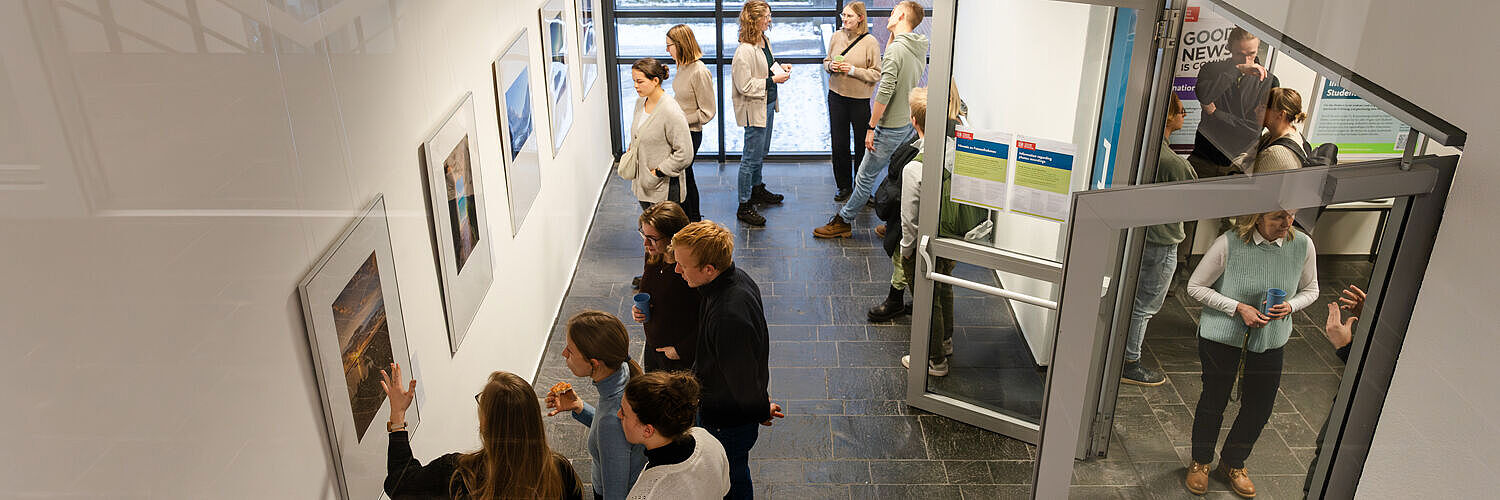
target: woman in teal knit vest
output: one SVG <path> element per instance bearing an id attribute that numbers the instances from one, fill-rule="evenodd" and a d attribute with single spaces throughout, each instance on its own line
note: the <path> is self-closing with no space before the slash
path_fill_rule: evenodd
<path id="1" fill-rule="evenodd" d="M 1199 353 L 1202 364 L 1202 389 L 1194 415 L 1192 456 L 1185 483 L 1190 492 L 1202 495 L 1205 491 L 1223 414 L 1237 380 L 1241 390 L 1241 406 L 1220 453 L 1219 469 L 1237 494 L 1249 498 L 1256 493 L 1243 464 L 1269 418 L 1279 386 L 1283 360 L 1282 349 L 1292 332 L 1291 314 L 1312 304 L 1318 296 L 1316 253 L 1311 238 L 1293 228 L 1294 212 L 1284 210 L 1238 217 L 1233 228 L 1216 239 L 1189 280 L 1188 295 L 1204 305 L 1199 322 Z M 1297 290 L 1282 303 L 1261 312 L 1268 289 Z"/>

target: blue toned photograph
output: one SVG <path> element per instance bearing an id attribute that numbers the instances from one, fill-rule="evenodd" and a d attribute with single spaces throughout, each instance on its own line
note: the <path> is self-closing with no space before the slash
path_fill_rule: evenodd
<path id="1" fill-rule="evenodd" d="M 508 87 L 505 91 L 504 96 L 506 106 L 511 160 L 514 161 L 532 134 L 532 119 L 531 102 L 529 94 L 529 69 L 522 69 L 520 73 Z"/>

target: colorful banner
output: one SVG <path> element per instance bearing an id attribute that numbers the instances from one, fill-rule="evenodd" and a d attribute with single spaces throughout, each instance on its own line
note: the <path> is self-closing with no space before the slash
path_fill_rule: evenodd
<path id="1" fill-rule="evenodd" d="M 1174 73 L 1172 90 L 1182 102 L 1187 113 L 1183 128 L 1169 135 L 1168 142 L 1174 151 L 1185 154 L 1192 150 L 1197 127 L 1201 117 L 1201 106 L 1197 99 L 1195 91 L 1199 71 L 1204 64 L 1230 59 L 1227 40 L 1229 33 L 1236 25 L 1201 5 L 1201 0 L 1190 0 L 1185 10 L 1177 63 Z"/>
<path id="2" fill-rule="evenodd" d="M 1072 170 L 1077 149 L 1073 144 L 1025 136 L 1017 136 L 1015 143 L 1015 163 L 1012 194 L 1010 205 L 1012 211 L 1059 222 L 1066 222 L 1069 212 L 1070 191 L 1072 180 Z"/>
<path id="3" fill-rule="evenodd" d="M 1323 77 L 1309 129 L 1308 140 L 1313 146 L 1331 142 L 1338 146 L 1340 155 L 1389 155 L 1398 156 L 1402 154 L 1410 127 L 1384 112 L 1347 89 Z"/>
<path id="4" fill-rule="evenodd" d="M 951 189 L 951 201 L 1000 211 L 1005 209 L 1009 185 L 1008 178 L 1012 134 L 999 132 L 961 128 L 956 131 L 957 143 Z"/>

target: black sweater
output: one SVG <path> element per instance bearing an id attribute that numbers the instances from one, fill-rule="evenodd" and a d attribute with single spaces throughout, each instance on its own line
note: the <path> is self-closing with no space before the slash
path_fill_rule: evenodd
<path id="1" fill-rule="evenodd" d="M 663 262 L 655 264 L 645 264 L 639 291 L 650 294 L 650 318 L 644 325 L 645 339 L 644 359 L 647 371 L 666 370 L 691 370 L 696 353 L 699 323 L 700 296 L 674 269 L 675 264 Z M 654 349 L 668 346 L 674 346 L 680 359 L 672 360 Z"/>
<path id="2" fill-rule="evenodd" d="M 743 270 L 731 265 L 715 279 L 699 288 L 701 294 L 699 338 L 694 371 L 701 385 L 701 420 L 705 426 L 730 427 L 766 421 L 770 418 L 768 387 L 769 379 L 768 365 L 769 335 L 759 288 Z"/>
<path id="3" fill-rule="evenodd" d="M 1265 104 L 1271 89 L 1279 86 L 1279 79 L 1272 75 L 1263 80 L 1240 73 L 1235 62 L 1227 60 L 1205 64 L 1200 70 L 1195 90 L 1196 98 L 1203 104 L 1214 104 L 1216 112 L 1203 114 L 1195 136 L 1195 145 L 1193 154 L 1204 158 L 1218 165 L 1228 165 L 1233 157 L 1251 150 L 1260 136 L 1263 126 L 1257 108 Z"/>
<path id="4" fill-rule="evenodd" d="M 388 465 L 388 475 L 384 483 L 384 491 L 393 500 L 459 498 L 469 498 L 468 492 L 461 481 L 452 481 L 460 453 L 450 453 L 437 458 L 424 466 L 413 457 L 407 431 L 389 432 Z M 567 500 L 582 500 L 583 494 L 576 472 L 569 461 L 561 455 L 553 453 L 563 482 L 563 494 L 560 498 Z"/>

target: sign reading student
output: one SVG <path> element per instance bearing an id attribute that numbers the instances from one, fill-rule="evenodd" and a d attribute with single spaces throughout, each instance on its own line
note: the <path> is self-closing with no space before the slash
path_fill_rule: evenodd
<path id="1" fill-rule="evenodd" d="M 1314 145 L 1331 142 L 1338 146 L 1340 155 L 1357 155 L 1398 156 L 1403 153 L 1410 127 L 1384 112 L 1351 91 L 1324 78 L 1309 127 L 1308 142 Z"/>

